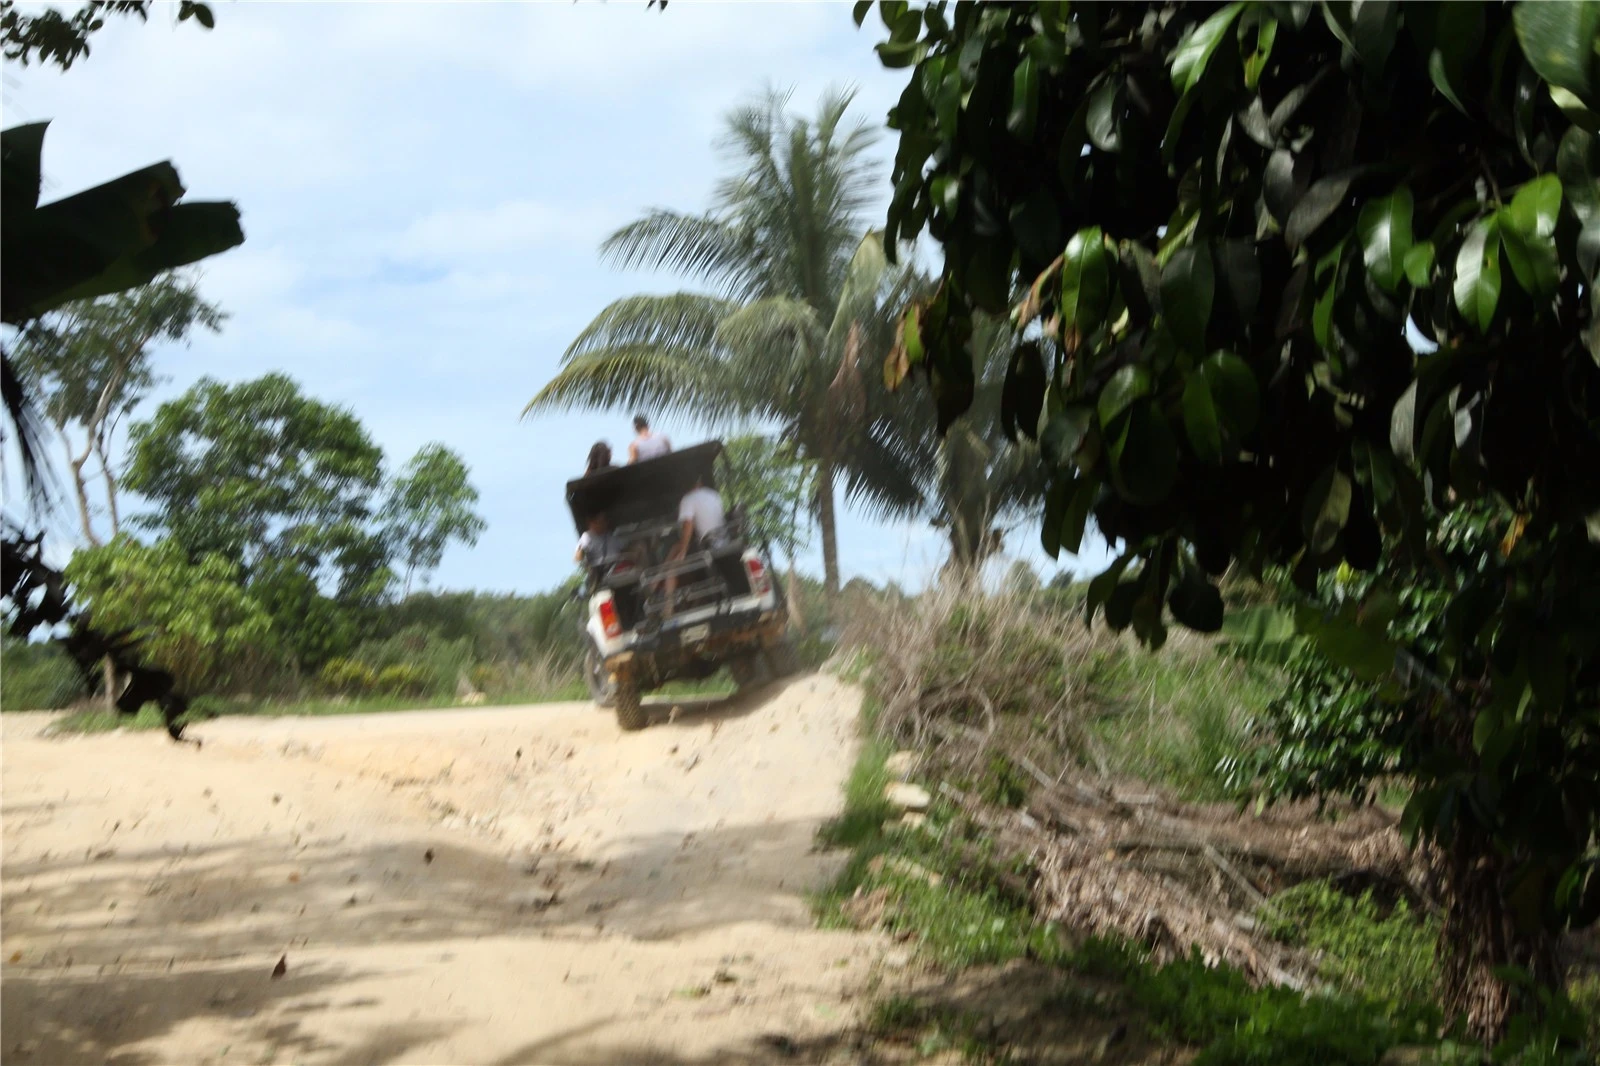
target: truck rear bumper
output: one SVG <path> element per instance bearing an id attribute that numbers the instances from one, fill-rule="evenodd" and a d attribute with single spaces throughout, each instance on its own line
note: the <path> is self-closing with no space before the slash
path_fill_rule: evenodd
<path id="1" fill-rule="evenodd" d="M 667 621 L 653 631 L 638 631 L 629 646 L 604 657 L 605 666 L 613 669 L 645 656 L 689 657 L 706 655 L 715 656 L 743 646 L 762 647 L 777 639 L 785 625 L 785 612 L 781 607 L 769 608 L 756 604 L 742 609 L 720 610 L 712 613 L 694 612 Z"/>

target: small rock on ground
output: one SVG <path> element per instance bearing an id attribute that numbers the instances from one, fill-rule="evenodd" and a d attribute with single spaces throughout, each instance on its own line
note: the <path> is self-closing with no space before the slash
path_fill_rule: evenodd
<path id="1" fill-rule="evenodd" d="M 931 803 L 931 797 L 928 791 L 920 786 L 906 782 L 894 782 L 885 788 L 885 798 L 893 805 L 903 810 L 916 811 L 925 811 Z"/>

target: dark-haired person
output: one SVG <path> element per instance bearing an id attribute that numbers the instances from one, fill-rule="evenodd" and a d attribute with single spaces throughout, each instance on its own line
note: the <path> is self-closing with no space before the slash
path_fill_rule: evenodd
<path id="1" fill-rule="evenodd" d="M 647 419 L 642 413 L 633 418 L 635 437 L 629 446 L 629 464 L 668 455 L 672 450 L 671 442 L 665 435 L 652 432 Z"/>
<path id="2" fill-rule="evenodd" d="M 608 444 L 604 440 L 595 443 L 589 452 L 584 476 L 589 476 L 601 471 L 612 469 L 611 452 Z"/>

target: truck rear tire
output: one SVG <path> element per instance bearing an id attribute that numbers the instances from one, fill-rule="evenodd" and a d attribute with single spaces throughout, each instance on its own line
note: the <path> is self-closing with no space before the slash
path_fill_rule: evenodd
<path id="1" fill-rule="evenodd" d="M 637 731 L 647 727 L 648 721 L 642 704 L 641 695 L 636 682 L 630 678 L 618 678 L 615 687 L 615 708 L 619 727 L 625 731 Z"/>

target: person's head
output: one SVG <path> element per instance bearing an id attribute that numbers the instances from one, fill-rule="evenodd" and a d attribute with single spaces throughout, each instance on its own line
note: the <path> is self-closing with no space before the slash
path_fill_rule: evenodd
<path id="1" fill-rule="evenodd" d="M 648 433 L 649 429 L 649 423 L 646 417 L 642 414 L 636 414 L 633 419 L 633 423 L 636 433 L 642 435 Z"/>
<path id="2" fill-rule="evenodd" d="M 608 522 L 606 515 L 602 512 L 596 512 L 589 516 L 587 522 L 587 528 L 590 533 L 597 534 L 607 532 Z"/>
<path id="3" fill-rule="evenodd" d="M 589 452 L 586 469 L 587 475 L 611 466 L 611 451 L 608 444 L 604 441 L 599 441 L 594 444 Z"/>

